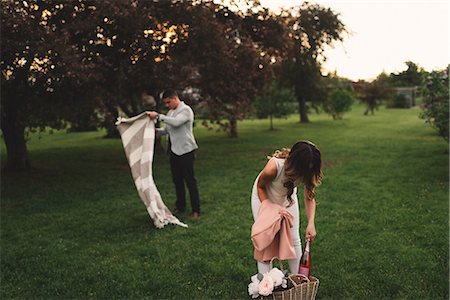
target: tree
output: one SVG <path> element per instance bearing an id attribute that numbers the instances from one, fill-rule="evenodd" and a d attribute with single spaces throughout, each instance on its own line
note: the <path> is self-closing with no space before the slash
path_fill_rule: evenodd
<path id="1" fill-rule="evenodd" d="M 292 109 L 293 105 L 296 101 L 295 95 L 292 89 L 283 87 L 279 85 L 276 81 L 273 82 L 264 88 L 262 92 L 258 95 L 253 103 L 257 118 L 265 118 L 269 117 L 270 121 L 270 130 L 274 130 L 273 123 L 273 118 L 275 117 L 279 118 L 284 117 L 292 113 Z"/>
<path id="2" fill-rule="evenodd" d="M 338 14 L 334 13 L 330 8 L 326 8 L 316 4 L 311 4 L 305 1 L 298 9 L 298 13 L 294 11 L 290 12 L 287 18 L 288 20 L 294 45 L 290 52 L 290 56 L 286 62 L 284 74 L 294 87 L 299 106 L 299 110 L 300 122 L 304 123 L 309 122 L 306 102 L 309 101 L 314 104 L 326 98 L 321 98 L 316 96 L 321 93 L 321 88 L 319 84 L 321 75 L 321 65 L 326 58 L 324 54 L 325 48 L 332 45 L 336 41 L 342 41 L 344 35 L 347 31 Z"/>
<path id="3" fill-rule="evenodd" d="M 1 97 L 1 126 L 8 154 L 6 169 L 28 169 L 31 165 L 26 146 L 24 135 L 26 129 L 43 128 L 48 125 L 58 129 L 65 125 L 65 118 L 73 114 L 80 101 L 85 101 L 86 106 L 95 107 L 95 99 L 83 96 L 92 87 L 91 82 L 95 81 L 96 75 L 90 62 L 82 60 L 82 55 L 70 42 L 70 31 L 81 32 L 84 27 L 81 19 L 90 12 L 87 7 L 81 11 L 78 3 L 72 3 L 58 4 L 53 2 L 41 1 L 37 3 L 24 1 L 4 1 L 2 5 L 1 35 L 3 39 L 9 41 L 2 45 L 1 51 L 2 57 L 1 64 L 2 68 Z M 77 13 L 81 22 L 77 22 Z"/>
<path id="4" fill-rule="evenodd" d="M 143 110 L 141 94 L 145 92 L 157 99 L 161 91 L 168 87 L 174 87 L 181 91 L 196 90 L 212 121 L 224 125 L 229 131 L 230 136 L 237 136 L 237 121 L 251 113 L 251 101 L 262 87 L 274 77 L 275 66 L 280 62 L 289 44 L 286 27 L 282 20 L 272 15 L 256 2 L 243 12 L 233 11 L 226 6 L 207 1 L 203 3 L 196 1 L 146 1 L 80 0 L 71 2 L 43 0 L 38 2 L 9 0 L 2 3 L 2 37 L 9 42 L 2 46 L 2 81 L 1 85 L 2 127 L 8 154 L 7 168 L 24 169 L 31 167 L 24 136 L 25 131 L 48 127 L 62 128 L 71 122 L 76 126 L 79 120 L 94 118 L 94 123 L 98 124 L 101 115 L 109 136 L 117 135 L 114 124 L 120 109 L 130 116 Z"/>
<path id="5" fill-rule="evenodd" d="M 192 19 L 188 22 L 191 27 L 189 44 L 187 48 L 189 56 L 197 75 L 194 79 L 193 85 L 199 88 L 203 106 L 206 107 L 208 119 L 214 124 L 218 124 L 228 131 L 229 137 L 237 137 L 237 121 L 242 119 L 251 114 L 251 101 L 264 86 L 274 78 L 273 68 L 283 55 L 283 50 L 287 44 L 287 32 L 284 23 L 255 2 L 247 11 L 233 10 L 226 6 L 208 2 L 200 7 L 196 6 L 190 7 Z M 207 122 L 203 123 L 208 126 Z"/>
<path id="6" fill-rule="evenodd" d="M 368 115 L 369 113 L 374 114 L 374 110 L 378 108 L 382 100 L 388 98 L 391 93 L 391 89 L 385 85 L 382 80 L 377 79 L 371 82 L 359 81 L 354 84 L 355 90 L 359 99 L 366 104 L 366 108 L 363 115 Z"/>
<path id="7" fill-rule="evenodd" d="M 184 75 L 183 68 L 176 72 L 170 71 L 175 64 L 169 59 L 175 49 L 186 40 L 186 32 L 184 24 L 177 22 L 176 17 L 182 15 L 182 11 L 186 11 L 184 2 L 166 2 L 162 4 L 144 1 L 88 1 L 81 0 L 76 2 L 56 1 L 6 1 L 2 3 L 2 37 L 9 42 L 2 45 L 2 87 L 1 91 L 2 117 L 1 125 L 7 147 L 8 161 L 6 167 L 10 169 L 25 169 L 31 167 L 24 137 L 25 129 L 31 130 L 48 126 L 55 128 L 63 128 L 68 123 L 100 111 L 105 117 L 105 126 L 114 127 L 118 106 L 131 115 L 140 110 L 139 96 L 145 89 L 155 95 L 166 84 L 176 82 Z"/>
<path id="8" fill-rule="evenodd" d="M 420 117 L 437 129 L 440 136 L 441 136 L 447 141 L 449 141 L 449 70 L 448 68 L 444 71 L 434 71 L 429 74 L 424 81 L 421 87 L 421 90 L 423 94 L 423 111 L 420 115 Z"/>
<path id="9" fill-rule="evenodd" d="M 405 63 L 407 67 L 407 69 L 406 70 L 399 73 L 391 73 L 391 85 L 394 86 L 420 86 L 422 82 L 424 72 L 423 68 L 422 68 L 413 62 L 411 61 L 406 61 Z"/>
<path id="10" fill-rule="evenodd" d="M 157 99 L 163 89 L 176 84 L 182 87 L 186 86 L 185 74 L 184 70 L 174 58 L 177 50 L 187 43 L 188 33 L 187 25 L 183 23 L 182 18 L 190 2 L 179 2 L 165 1 L 160 3 L 151 1 L 107 1 L 98 2 L 96 9 L 91 15 L 90 21 L 92 25 L 93 35 L 85 37 L 80 43 L 87 53 L 94 53 L 95 65 L 101 76 L 97 83 L 97 97 L 101 98 L 102 108 L 105 113 L 105 125 L 109 137 L 117 137 L 118 133 L 114 124 L 117 117 L 119 108 L 129 116 L 140 113 L 144 108 L 141 95 L 145 92 Z"/>

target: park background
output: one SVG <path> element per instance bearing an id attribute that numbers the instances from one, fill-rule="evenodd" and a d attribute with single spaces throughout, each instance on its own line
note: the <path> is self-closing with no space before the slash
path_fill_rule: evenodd
<path id="1" fill-rule="evenodd" d="M 247 286 L 256 269 L 250 237 L 251 223 L 250 195 L 252 183 L 273 150 L 291 146 L 298 138 L 314 141 L 323 152 L 325 179 L 318 190 L 316 224 L 318 235 L 313 246 L 313 274 L 321 279 L 318 299 L 447 299 L 449 282 L 448 173 L 448 67 L 445 61 L 440 69 L 428 70 L 405 58 L 404 69 L 364 80 L 352 80 L 324 70 L 328 46 L 345 42 L 349 31 L 337 12 L 321 4 L 305 3 L 276 15 L 256 2 L 226 1 L 227 5 L 202 1 L 6 1 L 2 2 L 1 168 L 1 279 L 0 294 L 2 299 L 118 298 L 123 299 L 248 299 Z M 131 116 L 148 109 L 164 110 L 158 94 L 169 86 L 177 88 L 196 113 L 195 134 L 198 144 L 196 170 L 202 202 L 202 218 L 185 229 L 171 224 L 163 229 L 155 228 L 136 192 L 124 152 L 113 121 L 121 114 Z M 174 189 L 171 182 L 164 138 L 157 141 L 153 168 L 156 184 L 167 206 L 173 209 Z M 300 202 L 302 233 L 307 221 Z"/>

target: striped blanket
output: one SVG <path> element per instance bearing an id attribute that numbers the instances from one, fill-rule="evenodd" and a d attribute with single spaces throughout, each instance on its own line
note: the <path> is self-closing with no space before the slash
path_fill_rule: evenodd
<path id="1" fill-rule="evenodd" d="M 189 226 L 179 221 L 170 211 L 163 202 L 159 192 L 155 185 L 152 173 L 152 166 L 154 150 L 155 130 L 155 125 L 145 112 L 131 118 L 118 118 L 116 125 L 120 133 L 123 145 L 129 164 L 131 171 L 139 196 L 144 203 L 151 218 L 157 228 L 161 228 L 170 223 L 185 227 Z"/>

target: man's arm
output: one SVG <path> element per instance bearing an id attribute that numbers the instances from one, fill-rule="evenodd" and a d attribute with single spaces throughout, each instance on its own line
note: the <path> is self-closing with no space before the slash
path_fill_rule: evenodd
<path id="1" fill-rule="evenodd" d="M 174 127 L 178 127 L 193 119 L 193 116 L 191 116 L 191 112 L 187 109 L 184 110 L 174 117 L 169 117 L 163 114 L 159 114 L 158 116 L 160 120 L 165 122 L 165 123 L 170 125 Z"/>
<path id="2" fill-rule="evenodd" d="M 173 117 L 169 117 L 163 114 L 160 114 L 154 111 L 147 112 L 147 114 L 151 119 L 160 118 L 158 119 L 165 122 L 165 123 L 170 125 L 174 127 L 178 127 L 193 119 L 193 113 L 188 109 L 181 111 L 177 116 Z"/>

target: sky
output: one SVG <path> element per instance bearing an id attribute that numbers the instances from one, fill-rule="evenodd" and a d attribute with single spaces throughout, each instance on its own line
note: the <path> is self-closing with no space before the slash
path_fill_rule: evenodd
<path id="1" fill-rule="evenodd" d="M 327 60 L 323 67 L 323 74 L 336 71 L 338 75 L 354 80 L 362 79 L 370 81 L 382 72 L 391 73 L 397 73 L 407 69 L 405 62 L 411 61 L 428 71 L 444 69 L 450 62 L 450 50 L 449 43 L 450 31 L 449 14 L 450 0 L 419 0 L 395 0 L 391 1 L 383 0 L 374 1 L 370 0 L 346 0 L 324 1 L 308 1 L 332 9 L 335 13 L 339 13 L 341 20 L 352 34 L 346 36 L 343 43 L 336 43 L 333 49 L 327 49 L 325 53 Z M 260 0 L 261 4 L 275 11 L 281 7 L 289 7 L 302 4 L 302 0 Z"/>

